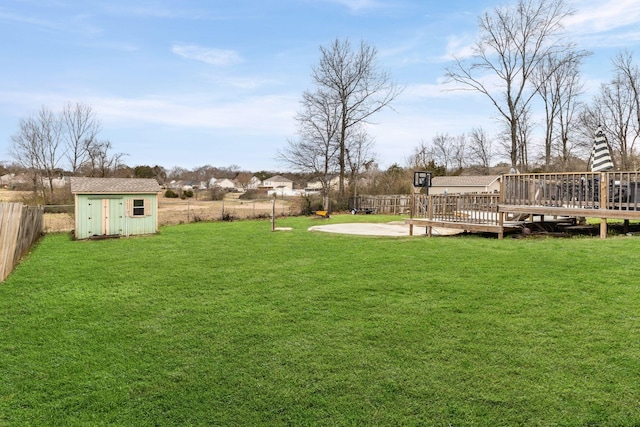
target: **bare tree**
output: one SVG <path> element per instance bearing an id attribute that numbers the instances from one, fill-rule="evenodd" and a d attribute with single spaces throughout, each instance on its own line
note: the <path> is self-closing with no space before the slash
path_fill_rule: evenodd
<path id="1" fill-rule="evenodd" d="M 61 173 L 60 164 L 64 154 L 61 141 L 62 129 L 60 122 L 54 113 L 43 105 L 36 115 L 20 121 L 19 130 L 12 138 L 12 144 L 10 151 L 15 160 L 30 170 L 33 178 L 34 191 L 44 186 L 48 191 L 42 193 L 46 201 L 53 200 L 54 185 L 53 180 Z"/>
<path id="2" fill-rule="evenodd" d="M 338 170 L 338 153 L 341 147 L 337 142 L 337 137 L 340 127 L 339 113 L 340 105 L 330 93 L 323 89 L 319 89 L 315 92 L 304 91 L 302 99 L 302 109 L 295 117 L 298 124 L 297 138 L 289 140 L 287 146 L 276 155 L 278 159 L 292 167 L 295 171 L 309 173 L 317 178 L 322 185 L 323 203 L 325 209 L 329 210 L 329 196 L 331 176 Z"/>
<path id="3" fill-rule="evenodd" d="M 454 154 L 454 138 L 448 134 L 437 134 L 432 140 L 432 157 L 435 162 L 443 166 L 447 172 L 449 171 L 452 163 L 452 159 Z"/>
<path id="4" fill-rule="evenodd" d="M 541 62 L 550 56 L 562 56 L 562 52 L 572 48 L 563 43 L 559 36 L 563 19 L 572 14 L 563 0 L 520 0 L 513 6 L 497 7 L 490 13 L 484 13 L 479 19 L 480 38 L 472 47 L 473 55 L 467 60 L 458 57 L 454 58 L 454 64 L 446 69 L 446 74 L 449 80 L 460 84 L 466 89 L 480 92 L 488 98 L 497 110 L 501 119 L 506 125 L 509 132 L 510 142 L 507 153 L 514 169 L 523 156 L 518 150 L 522 148 L 518 127 L 536 91 L 536 87 L 531 82 L 533 74 Z"/>
<path id="5" fill-rule="evenodd" d="M 544 166 L 545 170 L 550 170 L 554 151 L 558 153 L 560 170 L 566 170 L 571 154 L 570 136 L 576 123 L 577 109 L 579 105 L 579 98 L 583 90 L 583 85 L 580 79 L 579 69 L 583 58 L 590 54 L 585 51 L 568 50 L 563 57 L 549 55 L 542 61 L 533 77 L 534 82 L 538 88 L 538 92 L 543 101 L 545 109 Z"/>
<path id="6" fill-rule="evenodd" d="M 348 139 L 348 145 L 345 151 L 349 170 L 349 184 L 353 191 L 353 197 L 356 197 L 358 193 L 358 182 L 361 171 L 369 168 L 375 161 L 376 155 L 373 151 L 373 140 L 369 137 L 364 129 L 361 129 Z"/>
<path id="7" fill-rule="evenodd" d="M 488 138 L 483 128 L 479 127 L 480 128 L 474 128 L 469 134 L 469 150 L 476 164 L 480 166 L 484 174 L 488 174 L 490 171 L 491 163 L 493 156 L 492 143 Z"/>
<path id="8" fill-rule="evenodd" d="M 366 123 L 371 119 L 373 115 L 389 105 L 398 96 L 401 91 L 386 72 L 380 69 L 376 61 L 377 49 L 363 41 L 355 51 L 348 40 L 341 41 L 337 39 L 327 47 L 321 46 L 320 51 L 321 55 L 319 63 L 312 70 L 312 77 L 319 93 L 329 98 L 329 105 L 339 107 L 336 112 L 339 125 L 335 137 L 335 142 L 338 148 L 337 155 L 339 178 L 339 194 L 342 199 L 345 192 L 345 179 L 347 163 L 346 151 L 351 128 L 357 127 Z M 331 119 L 330 127 L 335 123 Z"/>
<path id="9" fill-rule="evenodd" d="M 452 164 L 456 169 L 454 173 L 459 174 L 464 170 L 468 163 L 469 158 L 467 149 L 468 144 L 467 142 L 466 135 L 462 134 L 454 137 L 452 141 L 452 145 L 451 156 Z"/>
<path id="10" fill-rule="evenodd" d="M 575 142 L 579 140 L 579 113 L 583 103 L 578 99 L 583 92 L 583 86 L 577 68 L 579 64 L 573 61 L 567 63 L 566 68 L 562 67 L 565 71 L 560 74 L 561 76 L 557 86 L 560 93 L 561 100 L 556 120 L 557 124 L 556 140 L 557 138 L 556 150 L 560 165 L 560 169 L 563 171 L 573 170 L 571 164 L 575 157 L 574 151 L 580 148 L 580 144 Z"/>
<path id="11" fill-rule="evenodd" d="M 101 127 L 95 113 L 89 105 L 81 103 L 77 103 L 73 104 L 69 102 L 64 107 L 61 114 L 61 122 L 64 132 L 64 136 L 66 140 L 66 153 L 72 174 L 75 175 L 81 167 L 89 158 L 89 149 L 96 139 Z"/>
<path id="12" fill-rule="evenodd" d="M 251 173 L 247 172 L 239 172 L 235 178 L 238 183 L 242 186 L 243 190 L 248 190 L 251 184 L 253 175 Z"/>
<path id="13" fill-rule="evenodd" d="M 528 170 L 529 166 L 529 157 L 530 143 L 533 130 L 533 124 L 530 119 L 531 117 L 531 111 L 528 105 L 519 115 L 519 119 L 516 128 L 516 136 L 517 152 L 519 156 L 518 162 L 524 171 Z"/>
<path id="14" fill-rule="evenodd" d="M 618 73 L 610 82 L 601 85 L 600 93 L 594 97 L 591 104 L 585 107 L 581 114 L 581 121 L 584 126 L 582 136 L 585 141 L 589 141 L 590 146 L 593 142 L 593 136 L 597 127 L 602 127 L 610 147 L 616 168 L 623 170 L 635 169 L 635 144 L 639 136 L 634 105 L 634 96 L 627 86 L 623 77 Z"/>
<path id="15" fill-rule="evenodd" d="M 432 152 L 430 148 L 427 143 L 422 139 L 418 145 L 419 146 L 414 147 L 411 155 L 406 158 L 406 163 L 409 170 L 426 170 L 428 166 L 433 160 Z"/>
<path id="16" fill-rule="evenodd" d="M 613 62 L 616 71 L 622 81 L 624 81 L 627 88 L 631 93 L 632 107 L 635 111 L 636 129 L 640 129 L 640 69 L 633 62 L 633 54 L 626 50 L 619 52 Z"/>
<path id="17" fill-rule="evenodd" d="M 19 165 L 27 171 L 31 178 L 34 192 L 42 188 L 42 161 L 40 155 L 42 150 L 40 147 L 42 141 L 39 135 L 37 120 L 31 116 L 20 120 L 18 132 L 11 137 L 11 144 L 9 148 L 9 154 L 15 161 Z"/>
<path id="18" fill-rule="evenodd" d="M 85 174 L 91 177 L 110 177 L 122 164 L 122 158 L 127 155 L 124 153 L 111 153 L 112 147 L 113 149 L 111 142 L 107 140 L 95 140 L 88 148 L 88 159 L 85 165 L 84 175 Z"/>

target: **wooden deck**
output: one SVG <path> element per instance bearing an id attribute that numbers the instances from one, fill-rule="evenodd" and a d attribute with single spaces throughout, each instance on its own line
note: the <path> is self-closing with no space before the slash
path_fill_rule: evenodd
<path id="1" fill-rule="evenodd" d="M 415 225 L 427 227 L 427 234 L 431 235 L 431 227 L 439 227 L 461 229 L 473 232 L 484 232 L 495 233 L 502 239 L 505 232 L 521 227 L 528 221 L 534 221 L 536 216 L 542 219 L 547 217 L 558 218 L 576 218 L 583 217 L 600 218 L 600 237 L 607 238 L 607 219 L 640 220 L 640 172 L 609 172 L 599 173 L 583 172 L 576 173 L 532 174 L 513 174 L 503 175 L 501 179 L 501 189 L 499 194 L 476 194 L 414 195 L 411 210 L 411 218 L 404 222 L 409 223 L 411 235 Z"/>

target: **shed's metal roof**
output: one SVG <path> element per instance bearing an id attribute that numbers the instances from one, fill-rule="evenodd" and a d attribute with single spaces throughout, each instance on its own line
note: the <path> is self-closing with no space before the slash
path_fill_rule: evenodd
<path id="1" fill-rule="evenodd" d="M 155 179 L 133 178 L 98 178 L 70 177 L 71 193 L 98 193 L 102 194 L 125 193 L 157 193 L 161 191 L 161 188 Z"/>
<path id="2" fill-rule="evenodd" d="M 466 187 L 481 186 L 488 186 L 492 184 L 501 177 L 498 175 L 489 175 L 485 176 L 442 176 L 432 177 L 432 186 L 439 186 L 437 187 L 446 186 L 462 186 Z"/>

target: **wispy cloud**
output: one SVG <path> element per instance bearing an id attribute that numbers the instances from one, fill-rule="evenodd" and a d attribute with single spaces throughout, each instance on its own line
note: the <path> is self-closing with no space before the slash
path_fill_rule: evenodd
<path id="1" fill-rule="evenodd" d="M 298 104 L 295 97 L 271 95 L 273 96 L 253 97 L 243 99 L 230 103 L 205 104 L 198 100 L 147 97 L 138 99 L 118 98 L 94 98 L 89 100 L 90 104 L 94 106 L 100 117 L 106 121 L 113 123 L 130 124 L 138 126 L 142 123 L 150 123 L 158 125 L 191 128 L 214 129 L 242 129 L 267 132 L 281 132 L 290 130 L 293 117 Z"/>
<path id="2" fill-rule="evenodd" d="M 574 6 L 576 14 L 568 18 L 565 23 L 568 31 L 582 40 L 587 40 L 595 46 L 606 46 L 629 45 L 630 42 L 638 40 L 638 27 L 640 23 L 640 3 L 636 0 L 602 0 L 598 1 L 592 0 L 574 0 Z"/>
<path id="3" fill-rule="evenodd" d="M 322 1 L 334 3 L 339 4 L 345 6 L 353 12 L 359 12 L 371 9 L 377 9 L 391 6 L 393 3 L 388 3 L 381 0 L 322 0 Z"/>
<path id="4" fill-rule="evenodd" d="M 227 66 L 236 64 L 242 62 L 242 59 L 236 51 L 202 47 L 191 44 L 174 44 L 172 47 L 172 52 L 182 57 L 199 61 L 212 65 L 223 66 Z"/>
<path id="5" fill-rule="evenodd" d="M 281 82 L 275 79 L 271 79 L 263 77 L 235 77 L 213 76 L 210 78 L 214 83 L 220 86 L 229 87 L 246 90 L 252 90 L 267 86 L 281 85 Z"/>
<path id="6" fill-rule="evenodd" d="M 22 24 L 25 24 L 43 29 L 50 30 L 58 30 L 62 29 L 62 25 L 59 24 L 54 21 L 45 19 L 41 19 L 37 17 L 32 16 L 28 16 L 8 11 L 5 9 L 0 8 L 0 21 L 9 21 Z"/>
<path id="7" fill-rule="evenodd" d="M 212 18 L 211 13 L 201 9 L 194 9 L 186 7 L 172 8 L 162 5 L 158 5 L 157 2 L 146 4 L 132 4 L 128 5 L 120 3 L 103 5 L 103 10 L 107 13 L 117 15 L 148 18 L 171 19 L 188 19 L 195 20 Z"/>
<path id="8" fill-rule="evenodd" d="M 468 34 L 464 35 L 453 35 L 448 37 L 444 55 L 442 59 L 446 61 L 453 59 L 454 57 L 459 58 L 465 58 L 473 55 L 473 52 L 475 40 L 475 35 Z"/>
<path id="9" fill-rule="evenodd" d="M 21 13 L 17 13 L 0 8 L 0 22 L 5 21 L 21 24 L 29 25 L 30 27 L 45 31 L 75 34 L 79 34 L 86 37 L 95 37 L 103 33 L 103 29 L 92 22 L 94 16 L 88 13 L 66 15 L 51 11 L 45 19 L 34 14 L 28 15 Z"/>

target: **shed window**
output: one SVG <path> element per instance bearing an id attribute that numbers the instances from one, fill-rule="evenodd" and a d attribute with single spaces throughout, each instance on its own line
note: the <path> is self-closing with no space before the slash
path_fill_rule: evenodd
<path id="1" fill-rule="evenodd" d="M 129 217 L 135 217 L 135 218 L 152 216 L 154 214 L 153 209 L 153 202 L 148 198 L 144 198 L 136 199 L 132 198 L 126 200 L 126 216 Z"/>
<path id="2" fill-rule="evenodd" d="M 145 216 L 145 203 L 144 199 L 134 199 L 133 202 L 133 216 Z"/>

